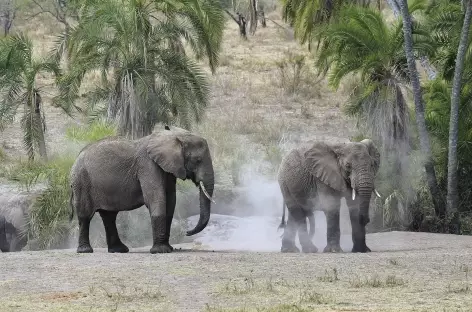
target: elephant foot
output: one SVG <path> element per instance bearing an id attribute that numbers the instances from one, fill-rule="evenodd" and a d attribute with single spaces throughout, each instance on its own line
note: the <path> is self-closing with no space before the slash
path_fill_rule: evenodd
<path id="1" fill-rule="evenodd" d="M 154 244 L 150 250 L 151 255 L 152 254 L 159 253 L 170 253 L 173 251 L 173 247 L 168 244 Z"/>
<path id="2" fill-rule="evenodd" d="M 310 243 L 311 244 L 306 244 L 302 246 L 302 252 L 305 253 L 317 253 L 318 251 L 318 249 L 314 244 Z"/>
<path id="3" fill-rule="evenodd" d="M 323 253 L 338 253 L 343 252 L 343 251 L 340 246 L 341 245 L 332 244 L 328 244 L 324 249 Z"/>
<path id="4" fill-rule="evenodd" d="M 362 253 L 371 252 L 371 249 L 366 245 L 360 246 L 354 245 L 352 249 L 353 254 L 354 253 L 358 253 L 358 252 Z"/>
<path id="5" fill-rule="evenodd" d="M 89 245 L 82 245 L 77 248 L 77 253 L 93 253 L 93 248 Z"/>
<path id="6" fill-rule="evenodd" d="M 129 252 L 129 248 L 125 245 L 122 243 L 118 244 L 115 244 L 117 245 L 108 248 L 108 252 L 111 253 L 127 253 Z"/>
<path id="7" fill-rule="evenodd" d="M 300 251 L 296 245 L 294 244 L 282 244 L 281 251 L 283 253 L 299 253 Z"/>

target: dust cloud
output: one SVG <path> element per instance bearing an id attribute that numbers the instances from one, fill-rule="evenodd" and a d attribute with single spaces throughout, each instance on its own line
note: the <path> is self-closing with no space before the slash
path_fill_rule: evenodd
<path id="1" fill-rule="evenodd" d="M 238 216 L 212 213 L 207 228 L 193 237 L 193 243 L 201 244 L 201 249 L 216 250 L 250 251 L 255 252 L 280 252 L 283 229 L 278 229 L 282 215 L 282 195 L 277 180 L 272 180 L 258 174 L 253 172 L 245 177 L 243 184 L 244 188 L 238 189 L 238 196 L 228 205 L 235 206 Z M 326 219 L 323 211 L 315 211 L 315 235 L 314 242 L 321 253 L 326 244 Z M 352 249 L 351 232 L 347 208 L 343 202 L 341 210 L 341 247 L 345 250 Z M 198 214 L 188 218 L 190 227 L 195 226 L 198 220 Z M 295 242 L 300 249 L 300 245 L 296 236 Z M 288 215 L 286 210 L 285 221 Z"/>

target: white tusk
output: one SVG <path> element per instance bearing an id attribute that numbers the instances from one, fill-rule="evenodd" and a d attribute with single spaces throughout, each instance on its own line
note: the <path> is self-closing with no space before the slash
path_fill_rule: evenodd
<path id="1" fill-rule="evenodd" d="M 352 200 L 355 200 L 356 194 L 355 190 L 353 188 L 352 190 Z"/>
<path id="2" fill-rule="evenodd" d="M 202 190 L 206 196 L 209 200 L 216 204 L 216 203 L 210 196 L 207 192 L 202 181 L 200 181 L 200 186 Z"/>
<path id="3" fill-rule="evenodd" d="M 377 197 L 381 198 L 381 196 L 375 188 L 374 191 Z"/>

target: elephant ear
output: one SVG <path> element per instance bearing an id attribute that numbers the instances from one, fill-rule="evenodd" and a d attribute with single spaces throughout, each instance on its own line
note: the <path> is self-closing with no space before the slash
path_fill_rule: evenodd
<path id="1" fill-rule="evenodd" d="M 164 132 L 151 134 L 146 149 L 150 158 L 166 172 L 171 173 L 176 177 L 180 179 L 186 179 L 186 172 L 184 164 L 183 145 L 176 135 L 170 132 L 166 131 Z"/>
<path id="2" fill-rule="evenodd" d="M 366 145 L 370 156 L 371 156 L 372 161 L 372 165 L 374 169 L 374 172 L 377 173 L 380 165 L 380 154 L 378 150 L 375 146 L 372 140 L 369 139 L 365 139 L 360 142 Z"/>
<path id="3" fill-rule="evenodd" d="M 346 191 L 346 184 L 342 174 L 338 160 L 338 156 L 332 148 L 327 143 L 317 142 L 305 152 L 305 157 L 307 166 L 313 176 L 317 178 L 324 183 L 334 189 L 341 192 Z"/>

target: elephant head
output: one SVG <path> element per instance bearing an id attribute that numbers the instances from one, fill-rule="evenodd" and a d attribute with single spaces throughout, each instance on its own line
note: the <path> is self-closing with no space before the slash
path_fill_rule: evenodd
<path id="1" fill-rule="evenodd" d="M 359 209 L 359 222 L 364 227 L 369 221 L 369 205 L 372 192 L 379 196 L 374 186 L 374 182 L 380 163 L 380 154 L 371 140 L 366 139 L 360 142 L 353 142 L 341 144 L 328 144 L 321 142 L 316 143 L 309 148 L 305 154 L 306 164 L 312 175 L 335 190 L 352 196 L 353 201 L 358 197 Z"/>
<path id="2" fill-rule="evenodd" d="M 214 186 L 214 172 L 210 153 L 207 141 L 203 138 L 183 129 L 173 127 L 172 130 L 166 126 L 165 130 L 151 134 L 147 146 L 147 152 L 150 158 L 161 167 L 164 171 L 172 174 L 177 178 L 184 180 L 191 179 L 200 190 L 200 217 L 198 222 L 194 229 L 187 231 L 187 237 L 201 232 L 206 227 L 209 221 L 211 204 Z"/>

